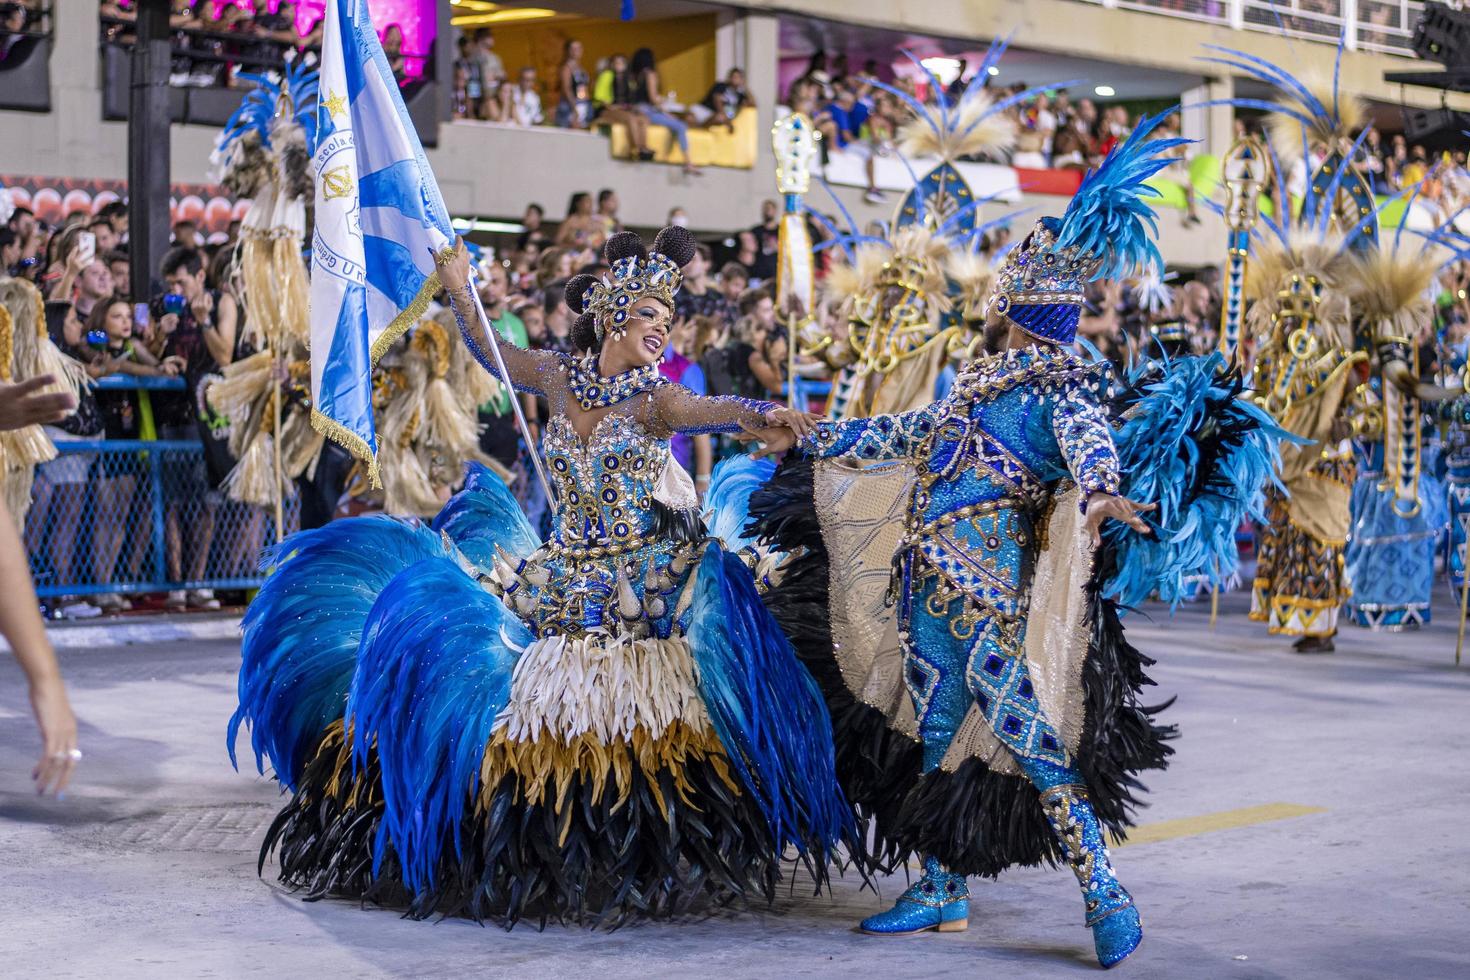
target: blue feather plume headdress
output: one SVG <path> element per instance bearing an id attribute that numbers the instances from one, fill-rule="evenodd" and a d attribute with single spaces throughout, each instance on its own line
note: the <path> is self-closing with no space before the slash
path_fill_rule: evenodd
<path id="1" fill-rule="evenodd" d="M 1141 120 L 1125 142 L 1110 152 L 1101 165 L 1086 176 L 1062 217 L 1042 217 L 1022 244 L 1010 252 L 997 277 L 995 309 L 1035 339 L 1052 344 L 1070 344 L 1075 337 L 1085 284 L 1100 278 L 1123 278 L 1142 268 L 1162 269 L 1163 262 L 1155 242 L 1157 231 L 1156 217 L 1146 199 L 1160 194 L 1145 182 L 1173 161 L 1171 151 L 1191 141 L 1181 137 L 1152 137 L 1156 129 L 1174 109 Z"/>
<path id="2" fill-rule="evenodd" d="M 1037 87 L 996 101 L 986 83 L 1007 48 L 1006 39 L 995 41 L 959 97 L 951 97 L 942 81 L 912 52 L 904 52 L 937 97 L 928 105 L 899 88 L 875 80 L 872 85 L 902 102 L 913 115 L 898 133 L 899 158 L 914 182 L 887 225 L 863 230 L 823 181 L 847 227 L 845 231 L 808 206 L 808 213 L 828 234 L 813 250 L 841 249 L 845 260 L 832 268 L 828 291 L 855 300 L 876 295 L 891 284 L 923 294 L 943 325 L 957 323 L 957 317 L 973 319 L 983 315 L 983 303 L 974 298 L 987 296 L 994 276 L 988 265 L 973 259 L 988 231 L 1012 221 L 1020 212 L 981 222 L 980 208 L 1010 195 L 1012 188 L 977 197 L 954 164 L 963 157 L 1005 154 L 1016 142 L 1016 123 L 1005 111 L 1020 101 L 1057 86 Z M 912 160 L 937 157 L 939 162 L 921 176 L 915 169 Z"/>
<path id="3" fill-rule="evenodd" d="M 217 180 L 239 197 L 254 197 L 264 184 L 283 177 L 293 196 L 302 196 L 310 187 L 308 163 L 316 142 L 318 73 L 313 58 L 309 56 L 288 62 L 285 75 L 242 73 L 239 78 L 254 85 L 217 137 L 211 159 Z"/>

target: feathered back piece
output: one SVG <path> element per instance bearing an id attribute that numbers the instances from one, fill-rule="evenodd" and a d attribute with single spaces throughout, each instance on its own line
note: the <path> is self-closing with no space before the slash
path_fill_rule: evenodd
<path id="1" fill-rule="evenodd" d="M 1162 269 L 1163 263 L 1155 241 L 1157 234 L 1156 215 L 1145 199 L 1161 195 L 1145 182 L 1173 161 L 1170 151 L 1193 141 L 1180 137 L 1149 138 L 1174 108 L 1140 120 L 1124 144 L 1113 149 L 1098 168 L 1087 174 L 1061 219 L 1057 239 L 1058 249 L 1074 249 L 1100 260 L 1090 278 L 1121 279 L 1139 269 Z"/>
<path id="2" fill-rule="evenodd" d="M 1221 55 L 1202 59 L 1229 67 L 1271 86 L 1276 92 L 1274 101 L 1235 99 L 1227 100 L 1238 107 L 1263 109 L 1271 113 L 1267 121 L 1273 146 L 1280 157 L 1293 162 L 1304 156 L 1306 143 L 1319 143 L 1330 152 L 1345 150 L 1353 141 L 1353 134 L 1363 128 L 1366 117 L 1365 102 L 1353 96 L 1344 96 L 1339 90 L 1340 66 L 1344 45 L 1340 39 L 1331 77 L 1320 69 L 1311 70 L 1299 78 L 1283 68 L 1261 58 L 1234 49 L 1212 45 L 1205 46 Z"/>
<path id="3" fill-rule="evenodd" d="M 1406 255 L 1395 249 L 1380 249 L 1352 254 L 1349 285 L 1354 311 L 1370 323 L 1391 322 L 1422 322 L 1432 314 L 1434 305 L 1432 290 L 1442 264 L 1432 256 L 1417 254 L 1411 250 Z"/>
<path id="4" fill-rule="evenodd" d="M 946 85 L 911 52 L 903 52 L 923 75 L 936 99 L 933 105 L 925 104 L 898 88 L 874 81 L 875 86 L 899 98 L 914 114 L 900 129 L 898 134 L 901 151 L 908 156 L 938 156 L 947 163 L 969 155 L 998 155 L 1009 151 L 1016 143 L 1017 129 L 1015 121 L 1004 110 L 1038 93 L 1059 87 L 1055 85 L 1029 90 L 997 101 L 988 86 L 991 68 L 999 62 L 1009 42 L 1003 38 L 991 44 L 983 61 L 957 99 L 949 97 Z"/>
<path id="5" fill-rule="evenodd" d="M 1260 345 L 1285 341 L 1284 336 L 1277 336 L 1277 318 L 1285 312 L 1300 311 L 1308 304 L 1316 321 L 1323 326 L 1334 344 L 1348 350 L 1354 346 L 1347 285 L 1352 275 L 1352 259 L 1341 234 L 1310 229 L 1293 231 L 1284 242 L 1272 236 L 1258 236 L 1252 254 L 1251 274 L 1246 278 L 1244 296 L 1249 306 L 1246 316 L 1247 327 Z"/>
<path id="6" fill-rule="evenodd" d="M 255 133 L 264 149 L 272 149 L 272 130 L 284 98 L 289 100 L 289 116 L 305 135 L 308 147 L 314 147 L 317 127 L 317 89 L 318 75 L 311 58 L 303 58 L 288 64 L 285 77 L 281 78 L 274 73 L 264 74 L 243 73 L 238 77 L 255 85 L 229 119 L 216 141 L 216 155 L 226 150 L 247 133 Z"/>
<path id="7" fill-rule="evenodd" d="M 953 303 L 947 294 L 946 259 L 950 253 L 949 241 L 921 225 L 910 225 L 899 229 L 890 242 L 867 242 L 858 246 L 852 261 L 835 264 L 827 277 L 828 292 L 843 297 L 843 310 L 850 313 L 856 303 L 870 301 L 892 285 L 923 295 L 930 308 L 940 314 L 947 313 Z"/>
<path id="8" fill-rule="evenodd" d="M 995 279 L 995 270 L 986 258 L 973 251 L 951 251 L 946 260 L 945 273 L 954 287 L 957 307 L 966 321 L 983 319 Z"/>
<path id="9" fill-rule="evenodd" d="M 1141 269 L 1162 269 L 1163 262 L 1154 239 L 1157 235 L 1156 216 L 1145 200 L 1159 193 L 1145 182 L 1171 162 L 1170 151 L 1191 141 L 1180 137 L 1150 138 L 1169 111 L 1141 119 L 1126 141 L 1111 151 L 1100 166 L 1086 176 L 1062 217 L 1042 217 L 1022 244 L 1009 252 L 997 278 L 995 309 L 1022 330 L 1044 343 L 1068 345 L 1075 337 L 1086 283 L 1102 278 L 1122 279 Z"/>

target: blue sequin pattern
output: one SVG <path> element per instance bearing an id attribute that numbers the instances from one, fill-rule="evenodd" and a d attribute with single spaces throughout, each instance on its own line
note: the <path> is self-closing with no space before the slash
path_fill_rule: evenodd
<path id="1" fill-rule="evenodd" d="M 1102 370 L 1063 350 L 1032 346 L 981 359 L 963 370 L 947 399 L 908 414 L 820 423 L 802 447 L 817 457 L 863 460 L 912 459 L 918 476 L 907 511 L 903 552 L 898 565 L 899 623 L 905 646 L 905 681 L 915 706 L 926 769 L 937 767 L 971 703 L 978 706 L 1003 744 L 1019 757 L 1064 766 L 1070 763 L 1058 734 L 1041 711 L 1022 656 L 1029 599 L 1030 568 L 1036 553 L 1037 529 L 1059 480 L 1073 479 L 1084 492 L 1118 492 L 1118 458 L 1099 398 Z"/>

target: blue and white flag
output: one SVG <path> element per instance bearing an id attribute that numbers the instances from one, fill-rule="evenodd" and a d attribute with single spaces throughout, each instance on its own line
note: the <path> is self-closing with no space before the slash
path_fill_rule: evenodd
<path id="1" fill-rule="evenodd" d="M 327 0 L 318 103 L 318 133 L 313 162 L 316 179 L 310 301 L 310 343 L 314 426 L 368 464 L 370 479 L 377 486 L 376 442 L 372 406 L 372 369 L 380 355 L 421 316 L 439 286 L 432 254 L 451 244 L 453 235 L 448 215 L 363 0 Z"/>

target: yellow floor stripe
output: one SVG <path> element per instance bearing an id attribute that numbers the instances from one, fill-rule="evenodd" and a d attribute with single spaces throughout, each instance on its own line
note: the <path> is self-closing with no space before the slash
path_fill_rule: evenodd
<path id="1" fill-rule="evenodd" d="M 1120 844 L 1110 842 L 1114 846 L 1139 845 L 1227 830 L 1325 812 L 1326 808 L 1288 803 L 1272 803 L 1187 818 L 1161 821 L 1141 825 L 1130 830 L 1126 841 Z"/>

